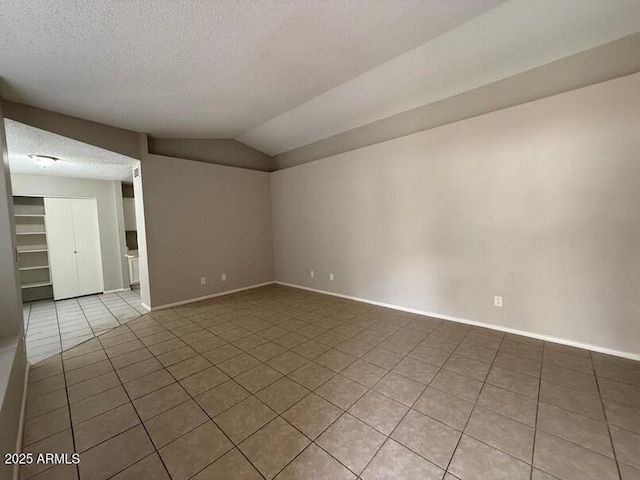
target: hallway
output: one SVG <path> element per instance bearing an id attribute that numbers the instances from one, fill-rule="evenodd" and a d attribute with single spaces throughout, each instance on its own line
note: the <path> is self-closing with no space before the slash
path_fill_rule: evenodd
<path id="1" fill-rule="evenodd" d="M 105 331 L 123 324 L 147 312 L 141 305 L 141 300 L 138 290 L 127 291 L 87 296 L 58 301 L 48 300 L 37 301 L 24 304 L 23 309 L 28 360 L 32 364 L 79 344 Z"/>

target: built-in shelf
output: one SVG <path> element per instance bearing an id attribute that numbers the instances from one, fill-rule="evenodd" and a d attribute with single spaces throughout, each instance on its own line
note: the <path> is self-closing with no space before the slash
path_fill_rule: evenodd
<path id="1" fill-rule="evenodd" d="M 27 283 L 21 285 L 21 288 L 24 289 L 42 287 L 50 286 L 53 284 L 49 281 L 45 282 L 41 282 Z"/>
<path id="2" fill-rule="evenodd" d="M 25 249 L 19 249 L 17 250 L 19 254 L 26 253 L 31 253 L 46 252 L 49 250 L 45 247 L 41 247 L 43 248 Z"/>
<path id="3" fill-rule="evenodd" d="M 45 299 L 53 297 L 52 284 L 49 268 L 47 237 L 45 225 L 46 214 L 43 197 L 14 196 L 14 212 L 16 229 L 17 251 L 19 258 L 19 267 L 21 281 L 22 297 L 23 302 Z"/>

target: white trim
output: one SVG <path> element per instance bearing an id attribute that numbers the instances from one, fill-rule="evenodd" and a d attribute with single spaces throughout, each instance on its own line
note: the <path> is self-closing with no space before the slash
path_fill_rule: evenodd
<path id="1" fill-rule="evenodd" d="M 174 307 L 192 303 L 229 294 L 243 291 L 264 286 L 276 283 L 275 281 L 270 281 L 264 283 L 252 285 L 245 287 L 240 288 L 221 292 L 177 302 L 156 306 L 151 307 L 150 311 L 155 311 Z M 150 308 L 146 305 L 142 304 L 146 308 Z"/>
<path id="2" fill-rule="evenodd" d="M 400 306 L 352 296 L 331 292 L 279 281 L 275 281 L 276 284 L 329 295 L 356 301 L 401 311 L 476 326 L 527 337 L 579 348 L 590 350 L 601 353 L 625 358 L 633 360 L 640 360 L 640 354 L 616 350 L 585 343 L 557 337 L 539 334 L 511 328 L 460 318 L 438 313 L 428 312 L 413 308 Z"/>
<path id="3" fill-rule="evenodd" d="M 103 294 L 115 293 L 120 292 L 129 291 L 132 289 L 130 288 L 118 288 L 120 289 L 115 289 L 103 291 Z"/>
<path id="4" fill-rule="evenodd" d="M 147 305 L 146 304 L 141 302 L 141 306 L 145 309 L 148 311 L 146 312 L 151 312 L 151 308 Z"/>
<path id="5" fill-rule="evenodd" d="M 19 422 L 18 435 L 17 435 L 15 452 L 17 453 L 22 451 L 23 437 L 26 413 L 27 392 L 29 379 L 30 367 L 31 366 L 30 362 L 26 361 L 25 375 L 24 378 L 23 392 Z M 19 468 L 20 466 L 17 462 L 13 471 L 13 480 L 19 480 Z M 26 355 L 26 349 L 25 352 Z"/>

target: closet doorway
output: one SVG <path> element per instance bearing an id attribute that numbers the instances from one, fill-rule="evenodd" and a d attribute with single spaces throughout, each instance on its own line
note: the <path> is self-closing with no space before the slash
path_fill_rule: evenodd
<path id="1" fill-rule="evenodd" d="M 103 292 L 104 286 L 98 217 L 97 202 L 95 198 L 44 198 L 45 221 L 54 300 L 58 300 Z"/>

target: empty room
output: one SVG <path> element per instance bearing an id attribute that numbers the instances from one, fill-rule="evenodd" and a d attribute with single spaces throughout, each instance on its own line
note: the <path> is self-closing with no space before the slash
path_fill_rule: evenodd
<path id="1" fill-rule="evenodd" d="M 640 0 L 103 0 L 0 0 L 0 429 L 0 480 L 349 480 L 640 480 Z"/>

